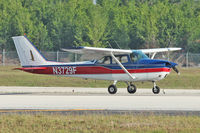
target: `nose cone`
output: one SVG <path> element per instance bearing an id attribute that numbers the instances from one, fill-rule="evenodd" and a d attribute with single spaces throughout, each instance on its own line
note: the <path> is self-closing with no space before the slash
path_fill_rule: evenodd
<path id="1" fill-rule="evenodd" d="M 155 65 L 157 67 L 165 67 L 172 68 L 176 73 L 180 74 L 177 68 L 175 67 L 179 64 L 176 64 L 176 63 L 164 60 L 159 60 L 150 59 L 146 60 L 141 60 L 140 63 L 142 64 L 151 65 Z"/>

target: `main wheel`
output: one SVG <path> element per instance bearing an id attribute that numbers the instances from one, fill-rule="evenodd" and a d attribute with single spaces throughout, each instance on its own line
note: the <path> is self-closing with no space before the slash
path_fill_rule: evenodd
<path id="1" fill-rule="evenodd" d="M 110 85 L 108 88 L 108 92 L 111 94 L 115 94 L 117 91 L 117 87 L 114 85 Z"/>
<path id="2" fill-rule="evenodd" d="M 152 88 L 152 92 L 155 94 L 159 94 L 160 90 L 161 89 L 157 86 L 156 86 Z"/>
<path id="3" fill-rule="evenodd" d="M 135 93 L 137 89 L 135 85 L 131 84 L 127 87 L 127 91 L 131 94 L 134 94 Z"/>

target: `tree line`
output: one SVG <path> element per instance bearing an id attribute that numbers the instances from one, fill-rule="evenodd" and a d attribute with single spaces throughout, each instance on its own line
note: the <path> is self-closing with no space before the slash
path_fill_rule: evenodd
<path id="1" fill-rule="evenodd" d="M 116 48 L 137 49 L 144 48 L 167 47 L 182 47 L 185 51 L 200 52 L 200 2 L 197 0 L 97 0 L 95 5 L 92 0 L 0 0 L 0 47 L 9 50 L 13 50 L 14 46 L 11 37 L 26 34 L 31 41 L 41 50 L 58 50 L 61 48 L 65 48 L 75 46 L 111 47 Z"/>

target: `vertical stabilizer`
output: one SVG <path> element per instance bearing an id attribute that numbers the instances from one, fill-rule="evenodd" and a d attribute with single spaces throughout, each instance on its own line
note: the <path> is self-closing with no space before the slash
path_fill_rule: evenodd
<path id="1" fill-rule="evenodd" d="M 13 40 L 19 57 L 21 64 L 21 66 L 25 67 L 29 67 L 34 66 L 43 65 L 47 64 L 47 62 L 44 56 L 41 55 L 41 54 L 33 44 L 24 36 L 15 36 L 17 37 L 12 37 Z"/>

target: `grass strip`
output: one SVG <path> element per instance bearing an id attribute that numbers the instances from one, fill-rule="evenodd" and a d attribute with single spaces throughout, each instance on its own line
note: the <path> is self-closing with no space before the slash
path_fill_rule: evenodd
<path id="1" fill-rule="evenodd" d="M 119 133 L 124 132 L 128 133 L 141 132 L 153 133 L 174 132 L 181 132 L 185 133 L 192 132 L 197 133 L 195 132 L 200 132 L 200 116 L 179 116 L 157 115 L 142 115 L 144 114 L 136 115 L 100 115 L 96 114 L 82 115 L 71 115 L 49 114 L 51 115 L 43 114 L 37 114 L 33 115 L 29 114 L 24 115 L 14 114 L 4 114 L 6 115 L 1 115 L 0 120 L 0 132 L 5 133 L 23 133 L 27 132 L 31 133 L 42 132 L 42 133 L 57 132 L 61 133 L 64 132 L 81 132 L 85 133 L 94 132 L 92 133 L 100 132 L 104 132 Z"/>

